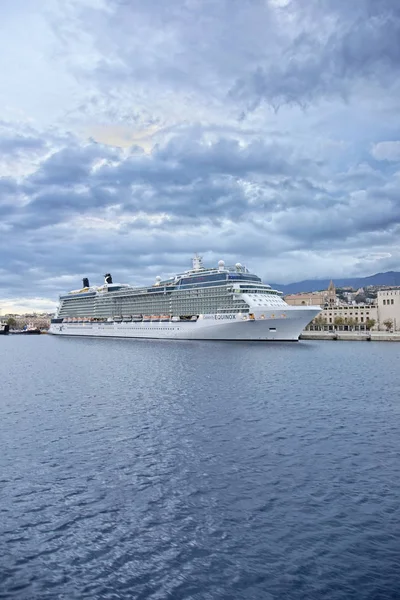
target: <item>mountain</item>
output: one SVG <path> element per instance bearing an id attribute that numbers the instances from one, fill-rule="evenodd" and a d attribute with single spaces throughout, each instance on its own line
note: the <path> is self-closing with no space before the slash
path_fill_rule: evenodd
<path id="1" fill-rule="evenodd" d="M 346 287 L 352 287 L 353 289 L 357 289 L 361 287 L 381 285 L 394 286 L 400 286 L 400 272 L 392 271 L 380 273 L 366 277 L 359 278 L 355 277 L 347 278 L 342 278 L 332 279 L 337 288 Z M 293 294 L 303 292 L 310 292 L 324 290 L 328 288 L 330 281 L 329 279 L 320 280 L 316 279 L 314 280 L 307 280 L 288 284 L 270 283 L 271 287 L 281 291 L 285 294 Z"/>

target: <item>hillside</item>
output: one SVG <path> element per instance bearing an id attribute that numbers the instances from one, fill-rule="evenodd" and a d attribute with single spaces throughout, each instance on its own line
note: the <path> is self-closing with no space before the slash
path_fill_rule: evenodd
<path id="1" fill-rule="evenodd" d="M 354 289 L 374 285 L 379 285 L 400 286 L 400 272 L 392 271 L 382 273 L 378 273 L 367 277 L 359 278 L 355 277 L 349 278 L 343 278 L 333 279 L 334 283 L 337 288 L 344 287 L 351 287 Z M 331 279 L 326 279 L 320 280 L 316 279 L 314 280 L 308 280 L 287 284 L 271 283 L 270 285 L 275 289 L 281 290 L 285 294 L 291 294 L 303 292 L 310 292 L 324 290 L 328 288 Z"/>

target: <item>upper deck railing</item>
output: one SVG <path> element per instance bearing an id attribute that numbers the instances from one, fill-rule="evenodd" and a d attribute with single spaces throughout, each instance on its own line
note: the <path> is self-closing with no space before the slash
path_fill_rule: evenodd
<path id="1" fill-rule="evenodd" d="M 222 267 L 213 267 L 207 268 L 203 267 L 196 269 L 191 269 L 177 275 L 177 277 L 183 277 L 187 276 L 212 274 L 221 273 L 239 273 L 250 274 L 250 271 L 244 266 L 237 267 L 236 265 L 230 266 L 229 265 Z"/>

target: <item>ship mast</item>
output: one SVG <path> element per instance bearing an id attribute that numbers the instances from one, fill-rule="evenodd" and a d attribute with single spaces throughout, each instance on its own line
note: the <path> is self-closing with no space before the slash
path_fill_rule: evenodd
<path id="1" fill-rule="evenodd" d="M 203 268 L 202 257 L 196 253 L 194 257 L 192 259 L 192 267 L 194 271 L 198 271 L 202 269 Z"/>

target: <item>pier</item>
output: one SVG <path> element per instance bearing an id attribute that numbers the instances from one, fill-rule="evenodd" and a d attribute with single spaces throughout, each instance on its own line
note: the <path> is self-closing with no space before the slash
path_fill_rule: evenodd
<path id="1" fill-rule="evenodd" d="M 302 333 L 299 340 L 322 340 L 345 341 L 375 341 L 396 342 L 400 342 L 400 332 L 365 331 L 309 331 L 307 330 Z"/>

